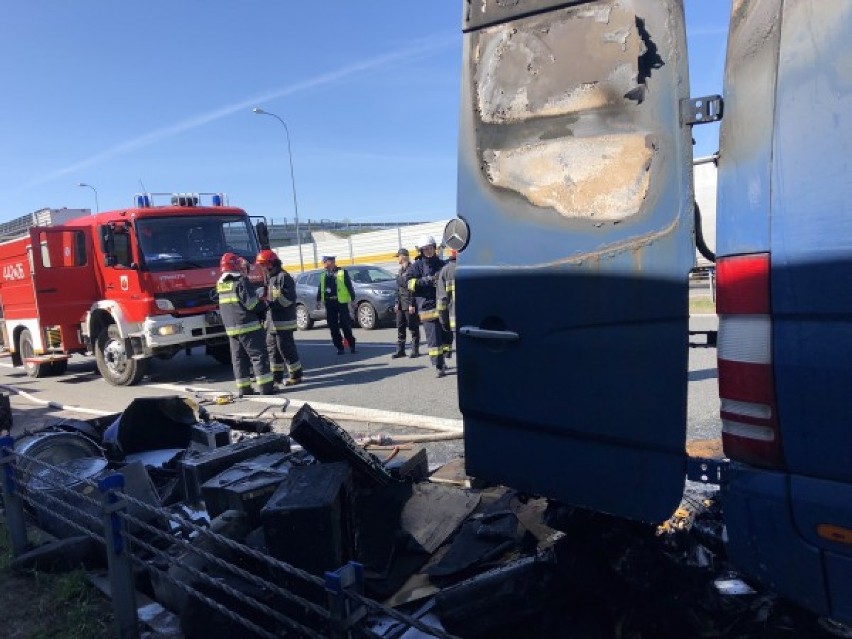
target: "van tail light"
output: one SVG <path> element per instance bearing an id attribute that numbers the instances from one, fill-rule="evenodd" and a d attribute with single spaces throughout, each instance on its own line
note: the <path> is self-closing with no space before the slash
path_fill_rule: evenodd
<path id="1" fill-rule="evenodd" d="M 717 311 L 719 315 L 718 354 L 718 376 L 721 404 L 722 438 L 725 453 L 730 459 L 765 468 L 779 468 L 783 466 L 783 452 L 779 428 L 773 378 L 769 276 L 770 270 L 770 257 L 768 253 L 719 258 L 717 262 Z"/>

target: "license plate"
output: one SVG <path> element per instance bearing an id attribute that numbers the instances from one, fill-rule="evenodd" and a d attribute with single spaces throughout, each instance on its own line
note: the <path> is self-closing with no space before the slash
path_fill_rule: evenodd
<path id="1" fill-rule="evenodd" d="M 222 324 L 222 320 L 219 311 L 208 311 L 205 315 L 205 321 L 208 326 L 217 326 Z"/>

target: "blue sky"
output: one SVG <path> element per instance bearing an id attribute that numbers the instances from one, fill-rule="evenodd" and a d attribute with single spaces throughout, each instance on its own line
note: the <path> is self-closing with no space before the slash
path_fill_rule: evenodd
<path id="1" fill-rule="evenodd" d="M 0 68 L 4 89 L 0 109 L 0 222 L 45 207 L 94 208 L 93 192 L 76 186 L 81 181 L 97 187 L 101 210 L 128 206 L 141 181 L 148 191 L 225 191 L 233 204 L 278 221 L 293 214 L 284 129 L 275 119 L 251 113 L 256 104 L 282 117 L 290 127 L 300 219 L 429 220 L 453 216 L 455 209 L 457 123 L 461 59 L 461 0 L 433 0 L 417 3 L 386 0 L 309 2 L 193 0 L 97 1 L 33 0 L 6 4 L 0 31 Z M 692 95 L 720 92 L 730 0 L 686 0 Z M 698 156 L 715 152 L 719 127 L 708 125 L 695 129 Z"/>

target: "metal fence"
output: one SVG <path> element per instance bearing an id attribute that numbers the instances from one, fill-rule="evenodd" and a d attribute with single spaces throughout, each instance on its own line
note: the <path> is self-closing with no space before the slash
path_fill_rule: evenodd
<path id="1" fill-rule="evenodd" d="M 454 639 L 452 635 L 363 596 L 363 567 L 353 562 L 320 577 L 233 540 L 164 509 L 144 502 L 124 492 L 124 476 L 117 472 L 97 481 L 85 479 L 46 461 L 14 451 L 12 437 L 0 438 L 0 477 L 8 531 L 14 556 L 20 556 L 28 547 L 25 505 L 35 512 L 40 512 L 99 543 L 105 549 L 117 637 L 134 638 L 140 634 L 136 600 L 135 571 L 143 571 L 201 602 L 253 635 L 270 639 L 285 636 L 314 637 L 340 637 L 363 636 L 364 620 L 371 613 L 388 617 L 403 625 L 442 639 Z M 262 598 L 248 594 L 186 561 L 178 562 L 170 550 L 183 550 L 264 593 Z M 197 542 L 201 539 L 222 552 L 213 552 Z M 48 490 L 27 490 L 35 483 Z M 61 480 L 73 480 L 75 489 Z M 187 580 L 175 578 L 175 574 L 189 576 Z"/>

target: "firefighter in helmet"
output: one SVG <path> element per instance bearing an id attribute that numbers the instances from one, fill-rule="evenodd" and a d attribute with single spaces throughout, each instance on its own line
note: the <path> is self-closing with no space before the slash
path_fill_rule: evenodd
<path id="1" fill-rule="evenodd" d="M 256 262 L 265 272 L 265 295 L 269 308 L 266 323 L 267 332 L 266 341 L 273 378 L 276 383 L 283 383 L 287 386 L 296 385 L 302 381 L 303 372 L 294 338 L 296 327 L 296 316 L 295 305 L 296 297 L 295 282 L 288 272 L 282 268 L 282 263 L 276 253 L 269 249 L 264 249 L 257 255 Z M 287 380 L 284 379 L 285 366 L 288 374 Z"/>
<path id="2" fill-rule="evenodd" d="M 443 352 L 445 359 L 450 359 L 452 355 L 452 350 L 456 326 L 455 317 L 455 286 L 457 251 L 451 249 L 449 259 L 439 274 L 437 284 L 437 307 L 443 335 Z"/>
<path id="3" fill-rule="evenodd" d="M 251 375 L 253 371 L 260 394 L 266 395 L 274 393 L 273 375 L 270 371 L 264 331 L 262 321 L 266 311 L 266 304 L 257 297 L 253 287 L 248 278 L 248 262 L 234 253 L 225 253 L 220 260 L 221 275 L 216 286 L 221 316 L 229 341 L 234 372 L 239 397 L 256 394 L 251 385 Z"/>
<path id="4" fill-rule="evenodd" d="M 438 276 L 445 263 L 436 255 L 437 246 L 434 238 L 430 236 L 421 239 L 418 244 L 423 258 L 415 261 L 408 272 L 408 287 L 415 297 L 420 321 L 423 324 L 427 340 L 430 359 L 436 368 L 438 377 L 444 377 L 446 370 L 443 351 L 443 332 L 439 320 L 437 305 L 436 292 Z"/>

